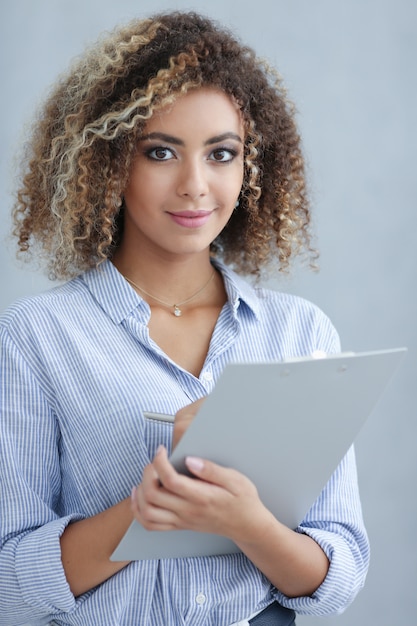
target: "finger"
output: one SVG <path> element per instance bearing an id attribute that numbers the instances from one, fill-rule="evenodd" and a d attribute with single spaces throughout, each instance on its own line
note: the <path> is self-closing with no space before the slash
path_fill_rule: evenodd
<path id="1" fill-rule="evenodd" d="M 252 482 L 245 476 L 239 472 L 231 468 L 224 467 L 210 461 L 198 457 L 188 456 L 185 460 L 186 467 L 193 475 L 205 481 L 218 486 L 224 489 L 234 495 L 238 495 L 243 489 L 251 491 L 256 490 Z"/>
<path id="2" fill-rule="evenodd" d="M 134 487 L 132 490 L 131 500 L 132 498 L 132 512 L 136 521 L 140 523 L 145 529 L 153 531 L 158 530 L 174 530 L 176 526 L 169 511 L 152 506 L 142 507 L 139 503 L 139 495 L 140 489 Z"/>
<path id="3" fill-rule="evenodd" d="M 178 411 L 177 412 L 175 417 L 179 419 L 193 417 L 196 415 L 204 401 L 205 401 L 206 397 L 204 397 L 190 404 L 185 406 Z"/>
<path id="4" fill-rule="evenodd" d="M 131 494 L 131 509 L 135 519 L 147 530 L 172 530 L 178 528 L 178 519 L 176 513 L 168 506 L 158 506 L 158 494 L 163 490 L 158 480 L 154 488 L 151 492 L 145 490 L 143 484 L 133 488 Z"/>
<path id="5" fill-rule="evenodd" d="M 153 465 L 159 477 L 162 487 L 159 493 L 162 499 L 158 499 L 158 505 L 169 508 L 177 513 L 179 518 L 182 518 L 185 510 L 188 510 L 190 505 L 201 505 L 205 504 L 209 495 L 207 488 L 211 490 L 216 487 L 215 483 L 207 482 L 202 475 L 202 481 L 195 480 L 195 478 L 178 473 L 169 461 L 166 449 L 161 446 L 158 450 L 153 462 Z"/>
<path id="6" fill-rule="evenodd" d="M 181 507 L 182 501 L 184 497 L 188 492 L 186 482 L 193 486 L 195 480 L 178 473 L 168 459 L 168 453 L 165 447 L 160 445 L 151 464 L 145 468 L 142 482 L 139 490 L 138 503 L 142 510 L 146 507 L 151 506 L 174 511 Z"/>
<path id="7" fill-rule="evenodd" d="M 152 463 L 149 463 L 144 469 L 141 482 L 141 486 L 142 490 L 146 493 L 148 498 L 150 498 L 153 492 L 157 491 L 160 484 L 158 473 Z"/>
<path id="8" fill-rule="evenodd" d="M 178 411 L 175 416 L 174 428 L 172 445 L 174 449 L 190 425 L 198 411 L 205 398 L 202 398 L 189 405 L 187 405 Z"/>
<path id="9" fill-rule="evenodd" d="M 152 465 L 157 475 L 162 486 L 171 493 L 180 496 L 184 493 L 185 482 L 189 481 L 190 479 L 183 475 L 179 474 L 170 462 L 168 458 L 168 454 L 166 448 L 160 445 L 153 460 Z"/>

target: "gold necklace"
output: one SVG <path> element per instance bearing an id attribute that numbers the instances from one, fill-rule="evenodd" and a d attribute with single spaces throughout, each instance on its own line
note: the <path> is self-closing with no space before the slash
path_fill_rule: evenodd
<path id="1" fill-rule="evenodd" d="M 124 279 L 141 292 L 154 300 L 159 303 L 169 308 L 173 308 L 173 315 L 179 318 L 182 314 L 181 306 L 189 302 L 203 292 L 215 276 L 215 270 L 213 270 L 212 274 L 206 283 L 195 293 L 190 297 L 178 303 L 172 304 L 166 302 L 160 299 L 146 291 L 141 287 L 124 275 Z"/>

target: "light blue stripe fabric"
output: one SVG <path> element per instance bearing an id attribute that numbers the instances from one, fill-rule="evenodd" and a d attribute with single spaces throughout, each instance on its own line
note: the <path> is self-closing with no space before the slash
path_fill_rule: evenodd
<path id="1" fill-rule="evenodd" d="M 1 538 L 0 567 L 0 626 L 9 626 L 49 619 L 62 626 L 182 626 L 227 626 L 268 605 L 273 598 L 301 613 L 323 614 L 344 609 L 363 585 L 370 553 L 361 513 L 353 449 L 349 452 L 298 530 L 310 534 L 323 548 L 331 560 L 329 575 L 313 597 L 288 599 L 272 586 L 243 554 L 207 558 L 135 562 L 89 593 L 74 599 L 67 585 L 60 558 L 59 538 L 69 522 L 91 516 L 126 498 L 160 443 L 171 448 L 172 424 L 144 420 L 143 411 L 170 413 L 210 392 L 228 361 L 266 361 L 306 355 L 316 350 L 339 351 L 339 338 L 329 320 L 317 307 L 297 297 L 254 287 L 220 264 L 229 300 L 221 312 L 201 375 L 197 378 L 173 363 L 149 337 L 147 326 L 150 314 L 148 305 L 133 290 L 109 261 L 102 266 L 46 293 L 19 302 L 9 308 L 1 318 L 0 520 Z"/>

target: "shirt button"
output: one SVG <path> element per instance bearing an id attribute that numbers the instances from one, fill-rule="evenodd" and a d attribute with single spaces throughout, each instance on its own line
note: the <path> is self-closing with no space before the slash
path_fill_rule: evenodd
<path id="1" fill-rule="evenodd" d="M 213 380 L 213 375 L 211 371 L 205 371 L 202 376 L 205 381 L 210 382 Z"/>
<path id="2" fill-rule="evenodd" d="M 206 602 L 206 598 L 205 594 L 201 593 L 198 593 L 195 599 L 197 604 L 202 605 Z"/>

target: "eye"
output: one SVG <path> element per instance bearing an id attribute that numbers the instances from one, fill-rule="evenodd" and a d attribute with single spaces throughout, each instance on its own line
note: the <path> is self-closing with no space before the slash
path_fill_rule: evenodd
<path id="1" fill-rule="evenodd" d="M 216 148 L 210 155 L 210 160 L 221 163 L 226 163 L 232 161 L 236 157 L 237 153 L 235 150 L 228 148 Z"/>
<path id="2" fill-rule="evenodd" d="M 161 161 L 166 161 L 174 158 L 174 153 L 170 148 L 162 146 L 156 146 L 158 147 L 151 148 L 146 151 L 146 156 L 152 160 Z"/>

